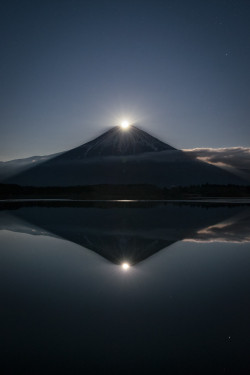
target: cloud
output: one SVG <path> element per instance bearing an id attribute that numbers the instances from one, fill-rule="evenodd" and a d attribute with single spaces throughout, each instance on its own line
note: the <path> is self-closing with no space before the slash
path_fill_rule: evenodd
<path id="1" fill-rule="evenodd" d="M 245 168 L 250 170 L 250 148 L 240 147 L 234 147 L 230 148 L 199 148 L 182 150 L 200 159 L 215 165 L 222 164 L 226 166 L 233 167 L 241 169 Z"/>
<path id="2" fill-rule="evenodd" d="M 146 160 L 157 163 L 176 162 L 180 161 L 181 162 L 188 161 L 189 158 L 183 158 L 183 151 L 192 158 L 189 159 L 197 159 L 227 170 L 246 179 L 250 182 L 250 148 L 244 147 L 232 147 L 230 148 L 200 148 L 177 150 L 169 150 L 156 153 L 151 152 L 137 155 L 115 156 L 106 156 L 106 160 L 112 161 L 134 161 L 138 162 Z M 60 153 L 51 155 L 37 156 L 5 162 L 0 162 L 0 179 L 8 178 L 29 168 L 47 161 L 48 160 L 60 155 Z M 86 163 L 103 161 L 103 157 L 96 157 L 94 158 L 88 158 L 80 160 L 78 162 Z"/>
<path id="3" fill-rule="evenodd" d="M 182 151 L 184 151 L 200 160 L 207 162 L 216 166 L 228 169 L 233 170 L 239 174 L 250 179 L 250 148 L 242 147 L 233 147 L 229 148 L 202 148 L 186 149 Z"/>

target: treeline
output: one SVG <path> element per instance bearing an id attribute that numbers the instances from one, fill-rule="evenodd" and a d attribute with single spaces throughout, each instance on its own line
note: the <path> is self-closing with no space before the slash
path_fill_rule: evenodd
<path id="1" fill-rule="evenodd" d="M 100 200 L 111 199 L 109 200 L 122 199 L 158 200 L 171 199 L 188 199 L 211 198 L 216 197 L 220 198 L 225 197 L 230 198 L 245 198 L 250 197 L 250 186 L 226 185 L 213 185 L 209 184 L 188 186 L 158 187 L 154 185 L 145 184 L 123 185 L 98 185 L 76 186 L 57 187 L 55 186 L 42 187 L 24 186 L 5 184 L 0 184 L 0 199 L 63 199 Z"/>
<path id="2" fill-rule="evenodd" d="M 231 184 L 226 185 L 208 184 L 201 185 L 181 186 L 169 188 L 164 188 L 165 195 L 174 198 L 184 198 L 188 199 L 188 198 L 192 199 L 199 198 L 217 198 L 215 197 L 222 198 L 222 197 L 229 198 L 245 198 L 250 197 L 250 186 L 233 185 Z"/>

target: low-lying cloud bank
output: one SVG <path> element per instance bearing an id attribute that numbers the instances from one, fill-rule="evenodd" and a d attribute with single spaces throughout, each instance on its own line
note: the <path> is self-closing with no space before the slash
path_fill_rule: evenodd
<path id="1" fill-rule="evenodd" d="M 183 155 L 182 151 L 194 158 L 228 170 L 229 171 L 245 179 L 250 182 L 250 148 L 244 147 L 233 147 L 229 148 L 199 148 L 168 151 L 163 151 L 159 153 L 147 153 L 139 155 L 127 155 L 126 160 L 128 161 L 135 158 L 138 162 L 145 159 L 150 159 L 150 161 L 161 163 L 162 162 L 166 162 L 183 161 Z M 61 153 L 42 156 L 35 156 L 27 158 L 8 161 L 6 162 L 0 162 L 0 181 L 11 176 L 21 172 L 29 168 L 42 163 L 59 155 Z M 96 162 L 97 158 L 87 158 L 79 161 L 84 162 Z M 105 159 L 113 159 L 117 160 L 117 157 L 113 156 L 109 156 Z M 99 157 L 100 161 L 102 161 L 104 157 Z M 124 159 L 123 155 L 118 158 Z"/>
<path id="2" fill-rule="evenodd" d="M 229 148 L 203 148 L 187 149 L 183 150 L 198 159 L 223 168 L 232 169 L 239 172 L 246 177 L 250 178 L 250 148 L 242 147 L 233 147 Z"/>
<path id="3" fill-rule="evenodd" d="M 211 163 L 211 164 L 232 167 L 240 169 L 246 169 L 250 170 L 250 148 L 240 147 L 234 147 L 230 148 L 199 148 L 182 150 L 204 161 Z"/>

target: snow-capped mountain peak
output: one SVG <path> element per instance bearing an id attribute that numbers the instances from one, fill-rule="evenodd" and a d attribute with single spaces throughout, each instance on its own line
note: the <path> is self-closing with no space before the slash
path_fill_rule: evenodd
<path id="1" fill-rule="evenodd" d="M 60 156 L 61 160 L 66 158 L 70 160 L 75 159 L 83 159 L 87 157 L 110 156 L 133 155 L 151 152 L 156 152 L 170 150 L 175 150 L 174 148 L 152 136 L 146 132 L 134 126 L 130 126 L 126 131 L 117 125 L 100 136 L 93 140 L 69 151 Z"/>

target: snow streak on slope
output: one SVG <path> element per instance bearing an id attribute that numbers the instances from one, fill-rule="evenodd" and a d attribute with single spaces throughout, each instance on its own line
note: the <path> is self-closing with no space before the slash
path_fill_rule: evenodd
<path id="1" fill-rule="evenodd" d="M 124 130 L 117 126 L 111 129 L 95 139 L 85 144 L 67 152 L 60 156 L 59 155 L 60 160 L 74 160 L 72 159 L 80 160 L 88 157 L 109 156 L 132 155 L 150 152 L 155 152 L 167 150 L 175 150 L 174 148 L 132 125 L 128 130 Z"/>
<path id="2" fill-rule="evenodd" d="M 200 161 L 186 153 L 176 149 L 132 125 L 126 132 L 119 127 L 114 127 L 95 139 L 83 145 L 65 152 L 55 157 L 5 180 L 4 183 L 13 183 L 22 185 L 41 186 L 68 186 L 102 184 L 153 184 L 159 186 L 184 186 L 202 184 L 245 184 L 245 181 L 222 169 L 204 162 Z"/>

